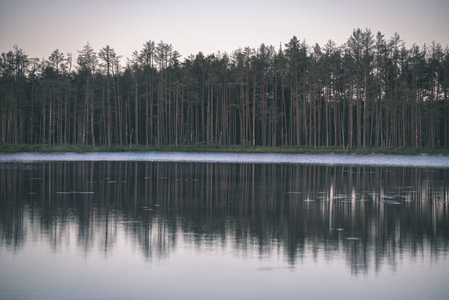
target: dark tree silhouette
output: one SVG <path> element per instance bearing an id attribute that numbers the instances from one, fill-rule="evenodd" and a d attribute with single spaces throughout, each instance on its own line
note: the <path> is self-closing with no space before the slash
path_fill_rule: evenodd
<path id="1" fill-rule="evenodd" d="M 120 58 L 108 44 L 96 54 L 88 43 L 79 52 L 76 69 L 72 64 L 72 56 L 55 49 L 46 60 L 28 57 L 23 50 L 16 47 L 0 56 L 0 143 L 117 145 L 128 144 L 164 145 L 217 144 L 226 145 L 374 147 L 449 147 L 449 50 L 434 42 L 430 45 L 406 47 L 397 33 L 387 40 L 380 32 L 375 35 L 368 29 L 355 29 L 345 45 L 337 46 L 331 39 L 323 47 L 317 44 L 310 46 L 296 37 L 277 49 L 263 44 L 257 50 L 247 47 L 236 50 L 231 55 L 221 53 L 205 56 L 200 52 L 181 61 L 179 53 L 169 44 L 149 41 L 127 61 L 126 68 L 119 64 Z"/>

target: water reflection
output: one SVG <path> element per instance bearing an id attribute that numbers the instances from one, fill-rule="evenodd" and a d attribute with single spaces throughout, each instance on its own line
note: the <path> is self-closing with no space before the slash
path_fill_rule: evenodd
<path id="1" fill-rule="evenodd" d="M 44 163 L 0 163 L 0 250 L 16 253 L 31 245 L 45 246 L 57 253 L 74 247 L 84 256 L 101 252 L 105 259 L 120 243 L 135 247 L 147 262 L 170 260 L 170 254 L 184 247 L 195 249 L 198 253 L 228 249 L 235 255 L 243 257 L 258 257 L 262 260 L 275 256 L 287 261 L 292 268 L 309 258 L 322 263 L 344 258 L 351 274 L 378 272 L 384 266 L 395 269 L 405 254 L 415 259 L 424 256 L 436 261 L 442 256 L 447 257 L 449 249 L 449 169 L 444 169 L 279 165 L 177 163 L 150 162 L 48 162 Z"/>

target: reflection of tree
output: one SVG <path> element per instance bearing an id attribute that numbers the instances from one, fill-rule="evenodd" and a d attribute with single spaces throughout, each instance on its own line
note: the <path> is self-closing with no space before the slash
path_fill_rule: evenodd
<path id="1" fill-rule="evenodd" d="M 236 254 L 264 257 L 280 255 L 293 265 L 305 258 L 332 260 L 335 255 L 344 255 L 352 273 L 367 272 L 373 267 L 377 272 L 382 265 L 387 264 L 395 268 L 404 251 L 414 257 L 430 252 L 433 258 L 449 252 L 448 183 L 449 170 L 428 170 L 424 169 L 282 165 L 112 162 L 48 162 L 41 164 L 3 164 L 0 173 L 1 204 L 0 223 L 1 248 L 18 251 L 35 239 L 47 240 L 52 251 L 58 252 L 73 243 L 88 256 L 95 248 L 101 250 L 106 257 L 124 235 L 127 241 L 138 247 L 147 261 L 165 259 L 180 245 L 191 246 L 199 250 L 231 247 Z"/>

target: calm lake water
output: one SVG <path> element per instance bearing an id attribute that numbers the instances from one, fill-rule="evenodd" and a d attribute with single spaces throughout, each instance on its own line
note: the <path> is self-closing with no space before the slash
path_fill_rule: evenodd
<path id="1" fill-rule="evenodd" d="M 449 156 L 309 155 L 130 153 L 124 154 L 0 154 L 0 299 L 376 299 L 447 299 L 449 286 Z"/>

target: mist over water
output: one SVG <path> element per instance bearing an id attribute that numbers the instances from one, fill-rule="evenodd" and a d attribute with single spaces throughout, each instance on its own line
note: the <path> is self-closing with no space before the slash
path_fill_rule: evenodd
<path id="1" fill-rule="evenodd" d="M 437 155 L 395 155 L 373 154 L 364 155 L 362 154 L 298 154 L 276 153 L 224 153 L 218 152 L 214 153 L 168 152 L 158 152 L 138 152 L 116 153 L 26 153 L 0 154 L 0 162 L 31 162 L 54 161 L 131 161 L 154 162 L 188 162 L 211 163 L 243 163 L 266 164 L 291 164 L 341 166 L 384 166 L 407 167 L 418 167 L 449 168 L 449 156 Z"/>
<path id="2" fill-rule="evenodd" d="M 40 161 L 27 153 L 25 161 L 11 160 L 0 163 L 0 299 L 59 299 L 61 295 L 70 295 L 69 299 L 101 298 L 146 299 L 227 299 L 231 297 L 250 299 L 344 298 L 389 299 L 443 299 L 448 292 L 444 277 L 449 268 L 449 168 L 370 166 L 326 165 L 270 163 L 201 163 L 194 160 L 196 155 L 186 155 L 195 162 L 145 161 L 131 161 L 132 153 L 121 161 L 115 161 L 120 155 L 116 153 L 103 161 L 74 161 L 72 154 L 70 160 Z M 170 154 L 163 153 L 161 159 L 167 160 Z"/>

